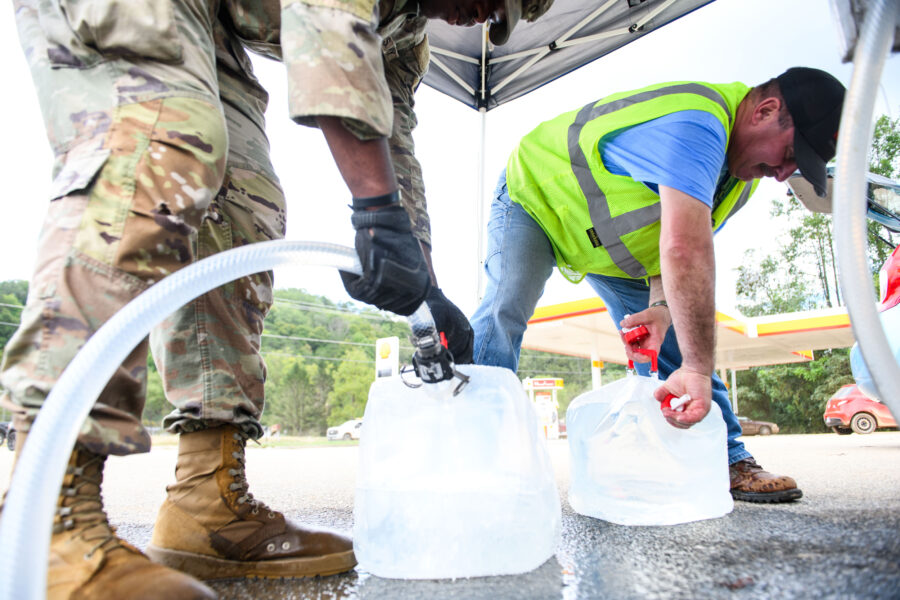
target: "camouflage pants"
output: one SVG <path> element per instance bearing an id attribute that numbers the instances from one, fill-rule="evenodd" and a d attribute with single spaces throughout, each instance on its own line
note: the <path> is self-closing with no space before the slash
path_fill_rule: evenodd
<path id="1" fill-rule="evenodd" d="M 39 241 L 38 257 L 21 326 L 7 346 L 0 372 L 4 404 L 16 410 L 16 427 L 25 431 L 67 364 L 94 331 L 147 286 L 195 260 L 224 249 L 284 235 L 284 198 L 268 159 L 268 144 L 261 125 L 265 101 L 248 95 L 245 107 L 221 99 L 243 97 L 256 87 L 255 78 L 223 77 L 216 54 L 226 40 L 216 21 L 217 1 L 128 0 L 123 7 L 115 0 L 68 0 L 65 12 L 51 0 L 15 0 L 17 26 L 39 96 L 55 159 L 53 191 Z M 271 273 L 264 273 L 223 286 L 179 310 L 156 329 L 150 337 L 170 401 L 177 407 L 166 422 L 175 431 L 191 430 L 220 422 L 236 422 L 252 435 L 259 436 L 265 369 L 258 351 L 263 319 L 271 303 Z M 143 342 L 131 352 L 102 392 L 80 434 L 79 441 L 101 454 L 125 454 L 149 450 L 149 438 L 139 421 L 145 400 L 147 341 Z M 234 86 L 223 95 L 221 85 Z"/>

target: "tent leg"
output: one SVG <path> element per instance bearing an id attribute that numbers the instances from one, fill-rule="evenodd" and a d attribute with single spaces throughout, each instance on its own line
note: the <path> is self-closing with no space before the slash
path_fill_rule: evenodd
<path id="1" fill-rule="evenodd" d="M 483 297 L 484 283 L 485 237 L 486 233 L 485 210 L 485 170 L 486 148 L 486 108 L 479 109 L 481 117 L 481 136 L 479 150 L 477 183 L 478 187 L 475 205 L 476 209 L 475 221 L 477 229 L 477 241 L 476 248 L 478 265 L 475 294 L 475 307 L 479 306 Z"/>
<path id="2" fill-rule="evenodd" d="M 736 416 L 738 413 L 738 398 L 736 380 L 736 370 L 732 368 L 731 373 L 731 384 L 732 406 L 733 411 Z"/>

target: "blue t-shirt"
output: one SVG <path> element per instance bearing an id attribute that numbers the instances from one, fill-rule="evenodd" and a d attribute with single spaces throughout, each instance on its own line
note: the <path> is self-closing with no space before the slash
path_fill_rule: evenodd
<path id="1" fill-rule="evenodd" d="M 726 132 L 720 121 L 707 111 L 689 110 L 674 113 L 606 135 L 597 145 L 605 167 L 613 174 L 628 176 L 646 185 L 658 195 L 660 185 L 677 189 L 703 202 L 712 208 L 717 187 L 727 167 L 726 156 Z"/>

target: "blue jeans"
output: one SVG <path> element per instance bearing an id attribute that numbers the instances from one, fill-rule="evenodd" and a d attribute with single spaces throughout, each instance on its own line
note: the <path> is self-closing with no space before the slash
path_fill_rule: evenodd
<path id="1" fill-rule="evenodd" d="M 521 206 L 509 198 L 504 171 L 501 176 L 494 194 L 488 226 L 488 245 L 485 267 L 487 282 L 484 298 L 471 320 L 474 331 L 474 362 L 478 364 L 507 367 L 516 372 L 524 331 L 556 263 L 552 248 L 545 232 Z M 591 274 L 587 274 L 587 281 L 605 303 L 616 326 L 628 314 L 634 314 L 647 308 L 649 301 L 649 287 L 645 281 Z M 729 464 L 752 457 L 738 438 L 742 430 L 728 400 L 727 391 L 718 375 L 712 374 L 712 398 L 720 407 L 727 427 Z M 659 377 L 664 380 L 681 365 L 682 360 L 674 329 L 670 328 L 658 356 Z M 649 374 L 649 362 L 635 366 L 641 375 Z"/>

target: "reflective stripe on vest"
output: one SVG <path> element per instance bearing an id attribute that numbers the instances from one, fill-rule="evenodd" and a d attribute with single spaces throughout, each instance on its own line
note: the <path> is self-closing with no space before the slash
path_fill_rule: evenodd
<path id="1" fill-rule="evenodd" d="M 745 185 L 743 190 L 740 196 L 733 207 L 729 212 L 729 214 L 733 214 L 743 207 L 749 199 L 755 188 L 753 185 Z"/>
<path id="2" fill-rule="evenodd" d="M 607 252 L 615 265 L 632 278 L 647 278 L 646 269 L 631 253 L 621 240 L 622 236 L 659 221 L 661 213 L 660 202 L 613 217 L 612 218 L 606 196 L 597 183 L 588 164 L 588 158 L 579 146 L 581 132 L 585 125 L 595 119 L 632 105 L 667 95 L 688 93 L 702 96 L 719 104 L 727 115 L 731 125 L 733 116 L 725 100 L 718 92 L 705 86 L 693 83 L 686 83 L 647 91 L 599 105 L 592 103 L 585 106 L 579 111 L 567 134 L 569 157 L 573 172 L 587 201 L 591 221 L 600 243 Z M 747 186 L 732 212 L 743 205 L 749 199 L 751 186 Z"/>

